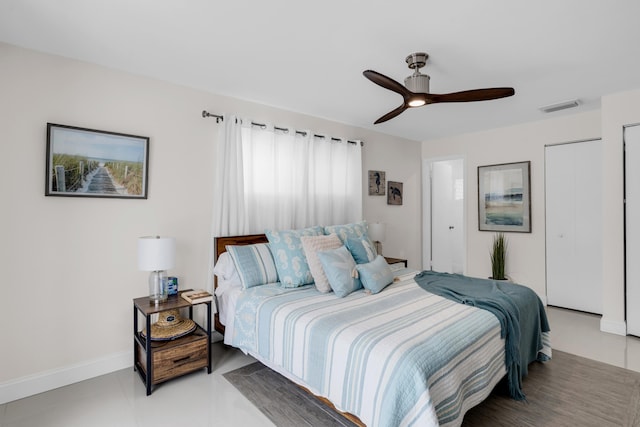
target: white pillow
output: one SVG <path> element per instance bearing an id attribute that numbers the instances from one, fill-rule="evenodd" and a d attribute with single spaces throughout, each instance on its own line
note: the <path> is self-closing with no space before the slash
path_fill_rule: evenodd
<path id="1" fill-rule="evenodd" d="M 233 289 L 243 290 L 242 284 L 240 280 L 235 281 L 233 280 L 226 280 L 219 277 L 218 279 L 217 286 L 214 293 L 218 297 L 220 297 L 226 293 Z"/>
<path id="2" fill-rule="evenodd" d="M 331 235 L 311 236 L 301 236 L 300 238 L 310 271 L 313 277 L 315 285 L 318 291 L 325 293 L 331 292 L 332 290 L 331 286 L 323 269 L 322 264 L 316 253 L 320 251 L 325 251 L 338 248 L 342 246 L 342 243 L 339 237 L 335 234 L 329 234 Z"/>
<path id="3" fill-rule="evenodd" d="M 229 253 L 224 251 L 218 258 L 214 266 L 213 273 L 220 278 L 227 280 L 231 278 L 234 272 L 238 273 L 237 272 L 235 265 Z"/>
<path id="4" fill-rule="evenodd" d="M 238 285 L 242 288 L 242 282 L 233 260 L 228 252 L 223 252 L 218 258 L 214 266 L 213 272 L 218 278 L 216 294 L 219 292 L 223 292 L 228 287 L 232 287 Z"/>

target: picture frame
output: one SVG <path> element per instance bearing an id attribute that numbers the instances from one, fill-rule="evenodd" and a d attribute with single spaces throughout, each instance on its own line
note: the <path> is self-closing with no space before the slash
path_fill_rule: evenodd
<path id="1" fill-rule="evenodd" d="M 387 198 L 387 205 L 403 205 L 403 182 L 388 181 Z"/>
<path id="2" fill-rule="evenodd" d="M 368 170 L 368 181 L 369 195 L 378 196 L 385 196 L 386 181 L 385 176 L 385 171 Z"/>
<path id="3" fill-rule="evenodd" d="M 531 233 L 530 173 L 530 161 L 498 164 L 478 167 L 478 218 L 480 231 L 516 232 Z"/>
<path id="4" fill-rule="evenodd" d="M 88 197 L 137 199 L 147 199 L 148 189 L 148 173 L 149 141 L 148 137 L 51 123 L 47 123 L 45 196 Z"/>

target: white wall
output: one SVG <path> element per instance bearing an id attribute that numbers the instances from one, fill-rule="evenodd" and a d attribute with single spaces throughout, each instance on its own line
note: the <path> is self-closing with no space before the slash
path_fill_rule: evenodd
<path id="1" fill-rule="evenodd" d="M 422 144 L 422 156 L 426 159 L 456 155 L 465 158 L 466 176 L 466 266 L 465 270 L 467 275 L 478 277 L 489 277 L 491 272 L 489 257 L 489 251 L 494 233 L 478 231 L 477 166 L 526 161 L 531 161 L 531 213 L 532 233 L 507 233 L 509 249 L 507 263 L 507 274 L 517 282 L 531 287 L 544 301 L 546 292 L 545 287 L 545 247 L 544 146 L 550 144 L 601 137 L 600 120 L 600 111 L 596 110 L 577 114 L 558 117 L 519 125 L 460 135 L 448 138 L 427 141 Z"/>
<path id="2" fill-rule="evenodd" d="M 421 174 L 420 143 L 398 141 L 386 136 L 379 144 L 366 144 L 363 153 L 364 193 L 364 202 L 363 206 L 365 219 L 369 222 L 380 222 L 386 224 L 385 239 L 382 243 L 382 253 L 386 256 L 407 259 L 409 267 L 417 269 L 422 268 L 421 241 L 422 232 L 421 227 Z M 385 181 L 395 181 L 403 183 L 403 205 L 387 205 L 387 191 L 385 187 L 385 196 L 368 196 L 368 170 L 385 171 Z M 409 153 L 416 157 L 408 158 Z M 402 222 L 405 218 L 409 222 Z"/>
<path id="3" fill-rule="evenodd" d="M 415 268 L 420 264 L 420 143 L 405 140 L 333 122 L 208 93 L 76 61 L 0 44 L 0 143 L 2 206 L 0 213 L 0 252 L 2 278 L 0 304 L 3 321 L 0 330 L 0 403 L 99 374 L 132 365 L 132 298 L 147 294 L 147 273 L 137 271 L 136 237 L 155 234 L 177 237 L 177 267 L 168 273 L 179 278 L 180 287 L 205 287 L 209 257 L 216 126 L 215 120 L 201 118 L 202 109 L 218 114 L 231 113 L 254 119 L 335 136 L 364 140 L 363 186 L 366 192 L 366 171 L 373 168 L 387 171 L 387 178 L 404 182 L 405 206 L 386 206 L 386 199 L 363 196 L 364 218 L 390 224 L 384 253 L 406 257 Z M 148 200 L 96 199 L 44 196 L 46 131 L 47 122 L 139 135 L 150 136 Z"/>

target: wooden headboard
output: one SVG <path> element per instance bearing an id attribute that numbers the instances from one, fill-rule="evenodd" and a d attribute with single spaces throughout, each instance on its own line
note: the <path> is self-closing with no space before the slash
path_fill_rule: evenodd
<path id="1" fill-rule="evenodd" d="M 259 243 L 268 243 L 268 240 L 265 234 L 254 234 L 252 235 L 220 237 L 214 237 L 214 244 L 215 248 L 214 255 L 214 263 L 218 261 L 219 256 L 226 251 L 226 245 L 247 245 Z M 224 335 L 225 326 L 220 323 L 218 312 L 214 317 L 214 329 Z M 217 277 L 214 277 L 214 292 L 217 287 Z"/>

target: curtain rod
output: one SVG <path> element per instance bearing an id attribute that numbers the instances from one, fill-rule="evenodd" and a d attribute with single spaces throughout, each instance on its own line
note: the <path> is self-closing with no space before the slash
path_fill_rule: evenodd
<path id="1" fill-rule="evenodd" d="M 203 109 L 202 114 L 202 118 L 214 117 L 217 123 L 224 120 L 223 116 L 210 113 Z M 260 127 L 265 129 L 266 124 L 251 122 L 251 125 Z M 285 128 L 274 126 L 274 129 L 279 131 L 288 132 L 289 130 Z M 303 131 L 295 130 L 296 134 L 299 134 L 304 136 L 308 135 L 306 131 Z M 339 138 L 331 137 L 330 140 L 338 142 L 342 140 Z M 315 137 L 322 138 L 327 138 L 323 135 L 314 134 Z M 357 144 L 358 141 L 347 140 L 348 143 Z M 361 146 L 363 146 L 365 142 L 360 141 Z"/>
<path id="2" fill-rule="evenodd" d="M 208 112 L 205 110 L 202 111 L 202 116 L 203 118 L 214 117 L 216 118 L 216 123 L 218 123 L 221 121 L 223 121 L 223 116 L 219 115 L 212 114 Z"/>

